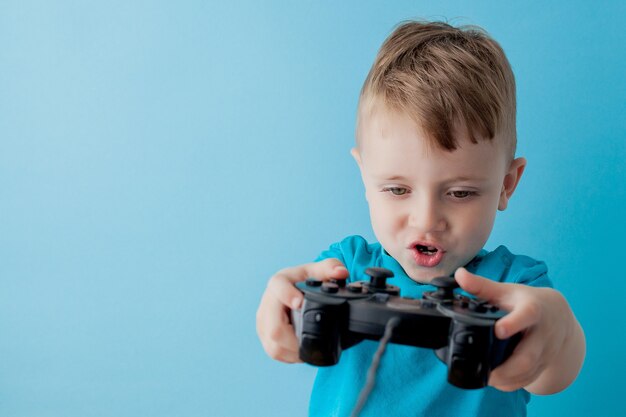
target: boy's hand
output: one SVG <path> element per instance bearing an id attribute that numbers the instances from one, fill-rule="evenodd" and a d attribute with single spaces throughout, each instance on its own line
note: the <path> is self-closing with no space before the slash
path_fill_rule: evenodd
<path id="1" fill-rule="evenodd" d="M 311 276 L 321 280 L 338 279 L 346 279 L 350 273 L 338 259 L 330 258 L 322 261 L 284 269 L 276 273 L 269 281 L 258 308 L 256 317 L 257 333 L 267 354 L 274 359 L 284 362 L 291 363 L 300 362 L 298 351 L 298 341 L 295 335 L 293 327 L 290 323 L 289 314 L 290 310 L 300 308 L 304 295 L 293 285 L 297 282 L 302 281 Z"/>
<path id="2" fill-rule="evenodd" d="M 471 273 L 460 267 L 455 274 L 456 280 L 464 290 L 509 312 L 509 314 L 498 321 L 495 326 L 495 333 L 498 338 L 503 339 L 522 331 L 524 336 L 510 358 L 490 374 L 489 385 L 503 391 L 512 391 L 523 387 L 536 394 L 546 394 L 560 391 L 566 387 L 575 379 L 582 364 L 585 348 L 584 335 L 566 300 L 558 291 L 548 288 L 538 288 L 525 285 L 495 282 Z"/>

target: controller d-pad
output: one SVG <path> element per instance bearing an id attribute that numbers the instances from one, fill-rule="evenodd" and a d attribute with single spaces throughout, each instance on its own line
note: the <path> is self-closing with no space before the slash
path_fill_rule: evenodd
<path id="1" fill-rule="evenodd" d="M 329 282 L 336 284 L 341 288 L 344 288 L 346 285 L 346 280 L 344 279 L 331 279 Z"/>
<path id="2" fill-rule="evenodd" d="M 324 282 L 321 287 L 322 292 L 323 292 L 331 294 L 337 293 L 339 290 L 339 285 L 335 283 L 329 282 Z"/>
<path id="3" fill-rule="evenodd" d="M 312 277 L 310 277 L 306 279 L 306 285 L 310 287 L 318 287 L 322 285 L 322 281 Z"/>

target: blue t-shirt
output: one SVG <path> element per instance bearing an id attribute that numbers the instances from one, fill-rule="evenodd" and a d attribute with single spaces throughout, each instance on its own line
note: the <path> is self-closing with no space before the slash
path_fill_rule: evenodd
<path id="1" fill-rule="evenodd" d="M 433 417 L 454 416 L 507 417 L 526 416 L 526 406 L 530 399 L 529 393 L 522 389 L 512 392 L 503 392 L 490 387 L 474 390 L 461 389 L 447 383 L 447 367 L 435 355 L 433 350 L 389 343 L 380 363 L 374 387 L 360 415 L 365 416 L 424 416 Z M 342 352 L 339 363 L 333 366 L 319 368 L 311 396 L 309 414 L 316 417 L 349 416 L 354 408 L 361 390 L 365 384 L 367 372 L 379 342 L 366 340 Z M 322 253 L 317 260 L 336 257 L 343 262 L 350 274 L 349 281 L 364 280 L 366 268 L 374 266 L 387 268 L 394 272 L 394 277 L 387 280 L 391 284 L 400 287 L 402 296 L 421 297 L 422 291 L 433 291 L 432 286 L 415 282 L 408 277 L 398 262 L 382 249 L 379 243 L 369 244 L 361 236 L 350 236 Z M 552 287 L 545 264 L 525 256 L 512 255 L 503 245 L 491 252 L 483 250 L 465 267 L 471 272 L 495 281 L 522 284 L 540 287 Z"/>

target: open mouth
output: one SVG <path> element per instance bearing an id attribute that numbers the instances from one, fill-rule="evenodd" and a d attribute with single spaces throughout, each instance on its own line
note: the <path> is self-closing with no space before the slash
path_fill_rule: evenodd
<path id="1" fill-rule="evenodd" d="M 433 267 L 437 265 L 442 261 L 445 251 L 440 247 L 432 246 L 420 243 L 414 243 L 411 247 L 413 255 L 414 260 L 418 265 L 426 267 Z"/>
<path id="2" fill-rule="evenodd" d="M 425 255 L 431 256 L 436 254 L 439 250 L 438 248 L 431 246 L 426 246 L 418 244 L 415 247 L 418 252 Z"/>

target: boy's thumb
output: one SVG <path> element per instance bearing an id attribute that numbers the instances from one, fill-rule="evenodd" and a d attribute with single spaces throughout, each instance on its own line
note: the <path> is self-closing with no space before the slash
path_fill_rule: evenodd
<path id="1" fill-rule="evenodd" d="M 471 273 L 464 268 L 458 268 L 455 273 L 455 279 L 462 289 L 471 294 L 481 299 L 496 303 L 505 295 L 506 291 L 505 284 L 492 281 L 475 274 Z"/>
<path id="2" fill-rule="evenodd" d="M 334 279 L 344 279 L 348 277 L 349 273 L 345 266 L 339 259 L 333 258 L 327 258 L 327 259 L 311 264 L 310 270 L 307 271 L 310 277 L 316 278 L 321 280 Z"/>

